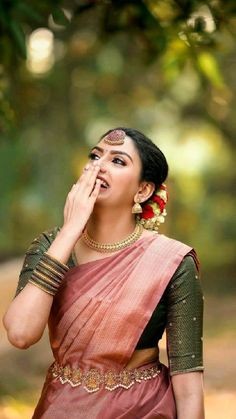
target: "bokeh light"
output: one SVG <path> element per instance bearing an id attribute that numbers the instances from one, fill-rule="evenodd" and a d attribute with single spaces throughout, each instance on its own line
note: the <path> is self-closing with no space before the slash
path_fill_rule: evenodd
<path id="1" fill-rule="evenodd" d="M 29 37 L 28 44 L 28 54 L 27 67 L 32 73 L 39 74 L 43 74 L 49 71 L 52 67 L 54 63 L 54 37 L 53 33 L 49 29 L 43 28 L 39 28 L 31 33 Z"/>

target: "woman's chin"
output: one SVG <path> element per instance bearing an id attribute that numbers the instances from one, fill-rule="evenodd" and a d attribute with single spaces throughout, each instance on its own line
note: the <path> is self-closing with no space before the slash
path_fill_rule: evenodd
<path id="1" fill-rule="evenodd" d="M 111 188 L 106 188 L 100 187 L 99 193 L 98 196 L 101 197 L 99 196 L 104 196 L 108 194 L 109 193 L 109 189 Z"/>
<path id="2" fill-rule="evenodd" d="M 104 188 L 102 189 L 101 187 L 97 197 L 96 202 L 101 202 L 107 199 L 109 195 L 108 190 Z"/>

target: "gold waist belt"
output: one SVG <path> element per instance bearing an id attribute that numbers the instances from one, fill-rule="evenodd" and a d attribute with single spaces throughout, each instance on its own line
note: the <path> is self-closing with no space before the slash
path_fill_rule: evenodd
<path id="1" fill-rule="evenodd" d="M 111 370 L 104 372 L 102 372 L 97 369 L 92 368 L 85 372 L 83 372 L 81 368 L 74 369 L 69 366 L 62 367 L 55 361 L 49 370 L 54 378 L 59 378 L 62 384 L 69 383 L 73 387 L 81 385 L 88 392 L 95 392 L 102 388 L 112 391 L 120 387 L 126 389 L 128 389 L 136 383 L 140 383 L 155 377 L 160 373 L 159 364 L 148 368 L 128 370 L 127 368 L 118 373 Z"/>

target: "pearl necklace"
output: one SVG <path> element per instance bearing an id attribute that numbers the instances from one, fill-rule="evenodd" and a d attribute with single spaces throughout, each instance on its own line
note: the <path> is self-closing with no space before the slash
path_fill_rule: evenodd
<path id="1" fill-rule="evenodd" d="M 116 242 L 112 244 L 105 244 L 94 241 L 88 234 L 85 230 L 82 234 L 82 238 L 83 240 L 86 244 L 88 246 L 94 250 L 104 253 L 108 252 L 114 252 L 122 249 L 134 243 L 141 235 L 143 231 L 143 227 L 141 224 L 137 223 L 135 228 L 133 232 L 127 237 L 124 240 Z"/>

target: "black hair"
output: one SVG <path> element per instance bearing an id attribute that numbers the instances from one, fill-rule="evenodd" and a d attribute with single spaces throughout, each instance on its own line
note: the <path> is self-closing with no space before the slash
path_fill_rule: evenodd
<path id="1" fill-rule="evenodd" d="M 142 169 L 140 179 L 141 181 L 144 180 L 148 182 L 154 182 L 156 191 L 166 179 L 168 175 L 168 165 L 165 157 L 161 150 L 146 136 L 141 132 L 135 129 L 122 127 L 118 127 L 110 130 L 105 133 L 101 138 L 102 139 L 108 134 L 115 129 L 124 131 L 128 137 L 130 137 L 134 144 L 138 152 L 142 165 Z"/>

